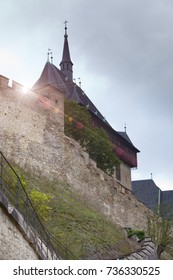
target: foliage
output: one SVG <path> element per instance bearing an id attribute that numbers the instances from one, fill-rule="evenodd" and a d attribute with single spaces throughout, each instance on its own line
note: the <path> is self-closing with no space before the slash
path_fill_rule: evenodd
<path id="1" fill-rule="evenodd" d="M 53 197 L 49 195 L 40 191 L 33 189 L 31 191 L 29 196 L 35 209 L 42 220 L 46 221 L 51 218 L 50 217 L 52 209 L 52 207 L 50 207 L 50 203 L 52 198 Z"/>
<path id="2" fill-rule="evenodd" d="M 29 188 L 28 185 L 28 183 L 25 177 L 25 175 L 19 167 L 15 166 L 15 170 L 18 175 L 19 175 L 21 183 L 27 192 L 32 204 L 34 207 L 37 213 L 42 221 L 46 221 L 50 219 L 52 207 L 50 206 L 52 197 L 51 195 L 45 193 L 38 190 L 34 187 L 34 185 Z M 14 179 L 15 181 L 15 178 Z"/>
<path id="3" fill-rule="evenodd" d="M 13 164 L 13 170 L 4 160 L 3 165 L 3 172 L 2 176 L 5 184 L 10 185 L 8 186 L 12 187 L 10 188 L 15 190 L 17 185 L 20 187 L 20 183 L 22 183 L 23 186 L 26 190 L 27 188 L 27 184 L 26 182 L 23 174 L 20 174 L 19 178 L 18 176 L 16 175 L 20 173 L 20 168 L 15 164 Z"/>
<path id="4" fill-rule="evenodd" d="M 173 252 L 173 249 L 171 249 L 173 242 L 172 229 L 173 231 L 173 214 L 172 209 L 169 208 L 171 207 L 162 206 L 155 210 L 154 214 L 148 214 L 147 217 L 148 235 L 150 236 L 157 247 L 157 254 L 160 259 L 161 255 L 164 251 L 168 251 Z"/>
<path id="5" fill-rule="evenodd" d="M 130 228 L 126 228 L 127 233 L 129 238 L 134 235 L 136 235 L 137 236 L 139 240 L 143 240 L 145 237 L 145 232 L 142 230 L 135 230 Z"/>
<path id="6" fill-rule="evenodd" d="M 111 176 L 113 174 L 114 168 L 119 162 L 119 160 L 114 153 L 112 147 L 111 143 L 107 134 L 102 128 L 97 128 L 93 127 L 91 117 L 89 113 L 85 107 L 79 105 L 74 102 L 65 100 L 65 134 L 68 136 L 73 138 L 79 142 L 81 146 L 85 149 L 85 151 L 89 153 L 90 158 L 96 161 L 98 167 Z"/>
<path id="7" fill-rule="evenodd" d="M 24 207 L 25 202 L 24 201 L 26 197 L 25 196 L 24 191 L 22 187 L 23 186 L 29 197 L 34 207 L 42 221 L 47 221 L 50 217 L 52 208 L 50 206 L 51 199 L 52 197 L 51 196 L 32 187 L 28 188 L 28 183 L 25 177 L 25 175 L 21 168 L 15 164 L 13 164 L 13 169 L 8 165 L 4 163 L 3 176 L 3 180 L 6 185 L 7 183 L 14 200 L 17 195 L 20 199 L 16 198 L 22 210 L 25 206 Z"/>
<path id="8" fill-rule="evenodd" d="M 114 224 L 93 208 L 76 194 L 71 189 L 68 185 L 56 182 L 53 183 L 44 181 L 40 186 L 46 193 L 48 190 L 52 193 L 53 197 L 51 205 L 52 205 L 52 215 L 50 220 L 46 222 L 46 225 L 49 229 L 55 238 L 59 240 L 69 250 L 75 255 L 77 259 L 84 259 L 92 257 L 95 254 L 101 258 L 105 258 L 111 251 L 116 257 L 116 253 L 120 255 L 128 254 L 131 250 L 130 246 L 122 232 L 122 230 L 115 224 Z"/>
<path id="9" fill-rule="evenodd" d="M 42 217 L 43 223 L 49 231 L 51 235 L 51 240 L 60 255 L 64 253 L 59 246 L 59 243 L 54 242 L 54 237 L 70 251 L 73 252 L 76 259 L 89 259 L 93 257 L 101 259 L 110 258 L 115 258 L 121 255 L 129 254 L 131 251 L 131 246 L 125 237 L 123 232 L 119 226 L 106 219 L 103 215 L 91 207 L 88 202 L 81 198 L 71 190 L 70 186 L 62 183 L 49 181 L 49 178 L 41 177 L 38 178 L 23 170 L 15 165 L 15 169 L 20 177 L 21 177 L 33 204 L 37 211 Z M 46 204 L 46 209 L 41 207 Z M 45 214 L 45 210 L 49 210 Z"/>

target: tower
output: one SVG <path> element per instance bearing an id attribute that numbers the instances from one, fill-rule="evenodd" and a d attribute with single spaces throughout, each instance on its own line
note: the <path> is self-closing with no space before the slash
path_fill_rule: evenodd
<path id="1" fill-rule="evenodd" d="M 71 81 L 73 81 L 73 64 L 70 57 L 70 54 L 68 42 L 67 27 L 67 21 L 65 21 L 64 24 L 65 24 L 65 28 L 64 43 L 63 51 L 62 60 L 60 63 L 60 69 L 62 73 L 64 73 L 65 76 Z"/>

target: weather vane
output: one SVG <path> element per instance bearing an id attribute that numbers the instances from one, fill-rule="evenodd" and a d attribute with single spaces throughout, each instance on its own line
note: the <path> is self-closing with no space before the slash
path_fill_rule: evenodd
<path id="1" fill-rule="evenodd" d="M 65 27 L 65 35 L 67 35 L 67 25 L 68 21 L 66 19 L 64 23 Z"/>

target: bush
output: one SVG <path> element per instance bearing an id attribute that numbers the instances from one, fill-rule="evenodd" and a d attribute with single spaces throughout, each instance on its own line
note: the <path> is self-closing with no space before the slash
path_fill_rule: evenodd
<path id="1" fill-rule="evenodd" d="M 79 105 L 74 102 L 65 100 L 65 134 L 68 136 L 73 138 L 80 143 L 80 144 L 94 161 L 96 161 L 98 167 L 108 174 L 112 175 L 114 171 L 114 167 L 120 162 L 113 151 L 112 145 L 106 132 L 101 128 L 97 128 L 93 127 L 91 117 L 89 113 L 85 107 Z"/>
<path id="2" fill-rule="evenodd" d="M 136 235 L 137 236 L 139 240 L 143 240 L 145 237 L 145 232 L 142 230 L 135 230 L 130 228 L 126 228 L 127 233 L 129 238 L 134 235 Z"/>
<path id="3" fill-rule="evenodd" d="M 33 189 L 31 191 L 29 196 L 34 207 L 36 211 L 42 220 L 45 221 L 49 220 L 51 216 L 52 207 L 49 205 L 51 201 L 52 197 L 52 196 L 49 195 L 40 191 Z"/>

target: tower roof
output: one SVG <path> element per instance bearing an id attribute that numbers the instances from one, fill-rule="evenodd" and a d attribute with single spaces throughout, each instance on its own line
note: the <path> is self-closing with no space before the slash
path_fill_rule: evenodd
<path id="1" fill-rule="evenodd" d="M 134 149 L 138 152 L 139 152 L 139 150 L 135 148 L 133 144 L 128 136 L 126 132 L 118 132 L 114 130 L 111 126 L 105 119 L 105 118 L 100 112 L 81 88 L 75 83 L 67 78 L 65 74 L 54 65 L 49 62 L 48 61 L 45 65 L 40 77 L 34 85 L 32 89 L 36 90 L 46 85 L 51 85 L 63 91 L 64 91 L 65 97 L 68 99 L 84 106 L 97 118 L 101 120 L 102 123 L 104 123 L 104 126 L 109 127 L 109 128 L 112 132 L 117 134 L 127 142 L 130 147 Z"/>
<path id="2" fill-rule="evenodd" d="M 46 85 L 51 85 L 59 89 L 64 91 L 65 97 L 70 100 L 87 107 L 88 110 L 95 114 L 97 114 L 97 117 L 101 119 L 101 120 L 105 120 L 103 116 L 88 97 L 85 93 L 77 84 L 72 81 L 68 80 L 62 71 L 59 70 L 55 65 L 50 63 L 51 62 L 47 62 L 45 65 L 40 77 L 34 85 L 32 89 L 36 90 Z"/>
<path id="3" fill-rule="evenodd" d="M 64 44 L 63 50 L 62 61 L 60 63 L 60 69 L 65 75 L 68 79 L 72 81 L 73 79 L 73 64 L 70 57 L 70 54 L 68 42 L 67 27 L 67 21 L 63 22 L 65 23 L 65 27 Z"/>
<path id="4" fill-rule="evenodd" d="M 127 141 L 131 144 L 132 144 L 132 143 L 129 137 L 126 132 L 122 131 L 118 131 L 119 134 Z"/>
<path id="5" fill-rule="evenodd" d="M 33 88 L 34 90 L 44 86 L 47 85 L 51 85 L 59 89 L 63 90 L 63 85 L 62 78 L 63 80 L 63 75 L 59 69 L 58 74 L 55 68 L 53 64 L 52 64 L 48 61 L 45 65 L 41 74 L 39 78 L 35 84 L 34 84 Z"/>
<path id="6" fill-rule="evenodd" d="M 72 61 L 71 61 L 69 48 L 67 36 L 64 36 L 64 45 L 63 49 L 62 62 L 61 60 L 60 65 L 64 63 L 71 63 L 73 65 Z"/>
<path id="7" fill-rule="evenodd" d="M 69 64 L 73 65 L 72 60 L 71 62 L 69 47 L 68 41 L 67 28 L 67 21 L 65 21 L 65 30 L 64 41 L 63 52 L 62 59 L 60 63 L 60 67 L 63 63 L 71 63 Z"/>
<path id="8" fill-rule="evenodd" d="M 52 63 L 49 62 L 49 59 L 45 65 L 41 75 L 37 82 L 34 84 L 33 89 L 36 90 L 42 87 L 47 85 L 51 85 L 58 89 L 63 91 L 66 98 L 77 103 L 86 107 L 91 114 L 93 119 L 96 126 L 104 128 L 108 133 L 113 141 L 118 138 L 122 142 L 122 146 L 129 147 L 133 152 L 138 153 L 139 151 L 133 144 L 129 138 L 126 132 L 118 132 L 114 130 L 97 108 L 92 102 L 81 88 L 80 86 L 73 82 L 72 73 L 73 73 L 72 68 L 73 64 L 71 61 L 68 43 L 67 26 L 66 27 L 67 22 L 65 20 L 65 27 L 64 44 L 63 51 L 62 60 L 60 64 L 60 70 Z M 128 159 L 128 163 L 132 168 L 137 166 L 136 156 L 132 163 L 132 159 Z M 123 160 L 127 161 L 127 157 Z M 123 152 L 124 155 L 124 149 Z"/>

